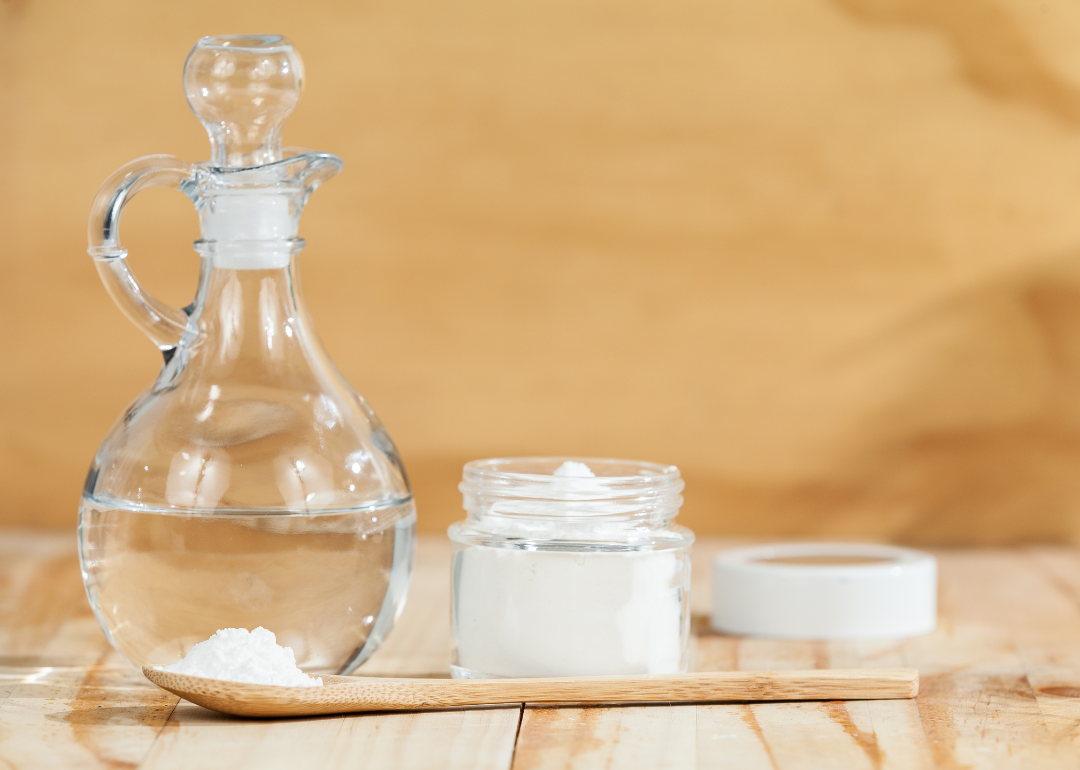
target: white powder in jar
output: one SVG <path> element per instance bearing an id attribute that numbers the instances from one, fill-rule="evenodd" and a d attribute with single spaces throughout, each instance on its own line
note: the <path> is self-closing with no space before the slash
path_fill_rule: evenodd
<path id="1" fill-rule="evenodd" d="M 567 460 L 560 465 L 557 469 L 552 472 L 554 476 L 566 477 L 589 478 L 595 478 L 595 474 L 586 463 L 571 460 Z"/>
<path id="2" fill-rule="evenodd" d="M 457 675 L 521 677 L 656 674 L 680 672 L 686 665 L 686 620 L 690 557 L 688 548 L 598 548 L 594 551 L 576 544 L 571 549 L 503 547 L 471 543 L 462 545 L 454 557 L 454 629 Z M 582 522 L 574 519 L 574 505 L 554 500 L 542 522 L 514 524 L 512 519 L 493 524 L 501 535 L 548 541 L 582 540 Z M 569 494 L 588 491 L 588 480 L 596 477 L 587 464 L 567 460 L 552 475 L 568 479 L 554 487 Z M 584 525 L 592 535 L 609 536 L 616 525 L 600 521 Z"/>
<path id="3" fill-rule="evenodd" d="M 259 627 L 249 633 L 246 629 L 228 628 L 219 630 L 208 639 L 195 645 L 182 660 L 167 666 L 155 666 L 158 670 L 212 679 L 253 684 L 298 687 L 322 686 L 322 679 L 306 675 L 296 665 L 293 649 L 277 645 L 275 635 L 266 629 Z"/>
<path id="4" fill-rule="evenodd" d="M 672 550 L 652 552 L 569 552 L 531 551 L 472 545 L 459 554 L 455 616 L 458 667 L 492 676 L 519 677 L 615 675 L 676 673 L 682 669 L 683 649 L 681 628 L 684 603 L 681 575 L 687 560 Z"/>

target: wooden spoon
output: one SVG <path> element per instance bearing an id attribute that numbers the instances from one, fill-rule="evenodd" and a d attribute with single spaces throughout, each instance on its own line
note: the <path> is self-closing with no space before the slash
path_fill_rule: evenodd
<path id="1" fill-rule="evenodd" d="M 794 700 L 861 700 L 911 698 L 918 694 L 918 672 L 912 669 L 868 669 L 742 672 L 738 671 L 642 676 L 517 679 L 404 679 L 323 675 L 323 687 L 282 687 L 230 682 L 167 672 L 147 666 L 142 671 L 152 683 L 202 707 L 239 716 L 271 717 L 376 711 L 409 710 L 515 703 L 591 703 L 749 701 Z"/>

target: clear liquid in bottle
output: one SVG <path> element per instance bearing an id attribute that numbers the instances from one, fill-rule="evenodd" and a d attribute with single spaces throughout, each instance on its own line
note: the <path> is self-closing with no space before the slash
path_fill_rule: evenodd
<path id="1" fill-rule="evenodd" d="M 276 634 L 278 643 L 293 648 L 299 667 L 311 673 L 337 673 L 352 669 L 371 654 L 403 608 L 411 567 L 416 518 L 411 503 L 379 509 L 284 513 L 226 512 L 197 513 L 124 507 L 84 498 L 80 526 L 81 564 L 92 607 L 115 647 L 131 660 L 153 665 L 173 663 L 222 627 L 267 628 Z"/>

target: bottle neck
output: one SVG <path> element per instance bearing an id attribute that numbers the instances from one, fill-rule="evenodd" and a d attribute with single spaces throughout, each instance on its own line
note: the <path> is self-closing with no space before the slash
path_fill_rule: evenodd
<path id="1" fill-rule="evenodd" d="M 263 269 L 236 269 L 215 266 L 215 258 L 204 256 L 208 273 L 197 313 L 197 344 L 207 364 L 229 367 L 242 363 L 247 370 L 280 370 L 299 368 L 307 358 L 305 347 L 315 344 L 310 331 L 310 321 L 299 282 L 295 254 L 282 267 Z"/>
<path id="2" fill-rule="evenodd" d="M 294 189 L 239 189 L 217 190 L 201 200 L 199 204 L 201 239 L 195 246 L 200 253 L 211 258 L 215 267 L 224 269 L 251 270 L 281 269 L 288 266 L 292 254 L 303 248 L 304 241 L 297 237 L 300 214 L 302 210 L 301 191 Z"/>
<path id="3" fill-rule="evenodd" d="M 208 261 L 209 266 L 219 270 L 246 271 L 261 271 L 287 269 L 295 256 L 305 247 L 306 243 L 302 238 L 290 237 L 259 239 L 228 239 L 212 240 L 206 239 L 204 230 L 204 238 L 195 242 L 195 250 Z"/>

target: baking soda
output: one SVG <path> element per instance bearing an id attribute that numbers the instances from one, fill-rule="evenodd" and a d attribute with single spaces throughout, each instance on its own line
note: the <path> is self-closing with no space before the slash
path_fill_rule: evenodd
<path id="1" fill-rule="evenodd" d="M 685 597 L 682 590 L 690 559 L 672 550 L 652 552 L 579 552 L 531 551 L 473 545 L 459 553 L 456 561 L 457 593 L 455 627 L 458 667 L 492 676 L 521 677 L 654 674 L 675 673 L 682 669 L 683 651 L 681 628 Z"/>
<path id="2" fill-rule="evenodd" d="M 554 476 L 566 477 L 589 478 L 595 478 L 595 474 L 585 463 L 569 460 L 561 464 L 557 469 L 552 472 Z"/>
<path id="3" fill-rule="evenodd" d="M 164 671 L 212 679 L 253 684 L 298 687 L 322 686 L 322 679 L 304 674 L 296 665 L 293 649 L 277 645 L 275 634 L 259 626 L 251 632 L 241 628 L 228 628 L 219 630 L 207 640 L 195 645 L 183 659 L 171 665 L 156 668 Z"/>

